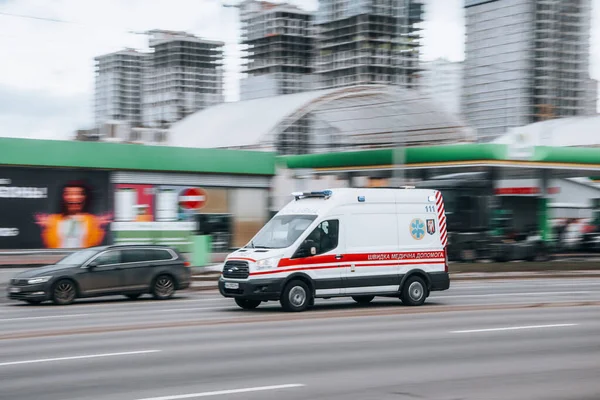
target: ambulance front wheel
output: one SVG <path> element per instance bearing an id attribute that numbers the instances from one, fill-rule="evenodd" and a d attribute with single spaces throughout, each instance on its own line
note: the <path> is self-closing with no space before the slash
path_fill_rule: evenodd
<path id="1" fill-rule="evenodd" d="M 407 279 L 402 288 L 400 298 L 403 303 L 409 306 L 418 306 L 423 305 L 428 295 L 427 291 L 427 287 L 424 281 L 420 277 L 416 276 L 412 276 Z"/>
<path id="2" fill-rule="evenodd" d="M 305 311 L 313 302 L 312 294 L 307 284 L 300 280 L 293 280 L 287 284 L 282 294 L 280 301 L 284 310 L 292 312 L 298 312 Z"/>

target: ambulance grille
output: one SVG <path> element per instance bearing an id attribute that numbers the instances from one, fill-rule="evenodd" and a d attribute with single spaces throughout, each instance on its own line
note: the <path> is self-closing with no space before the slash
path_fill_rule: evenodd
<path id="1" fill-rule="evenodd" d="M 223 271 L 223 277 L 225 278 L 240 279 L 244 279 L 248 278 L 249 274 L 249 267 L 247 262 L 237 261 L 227 261 L 224 266 Z"/>

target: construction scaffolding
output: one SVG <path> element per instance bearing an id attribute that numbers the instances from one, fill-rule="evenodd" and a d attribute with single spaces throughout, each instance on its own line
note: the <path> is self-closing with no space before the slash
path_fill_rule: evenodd
<path id="1" fill-rule="evenodd" d="M 167 126 L 196 111 L 224 102 L 223 89 L 223 71 L 222 64 L 224 43 L 202 39 L 187 33 L 156 30 L 149 32 L 151 36 L 149 44 L 153 51 L 150 55 L 145 71 L 143 105 L 145 126 Z"/>
<path id="2" fill-rule="evenodd" d="M 141 124 L 142 118 L 141 102 L 142 94 L 141 86 L 145 61 L 147 54 L 130 49 L 120 51 L 95 57 L 95 97 L 94 102 L 96 127 L 106 122 L 114 120 L 127 122 L 135 126 Z"/>
<path id="3" fill-rule="evenodd" d="M 364 0 L 322 0 L 316 20 L 318 56 L 316 62 L 316 71 L 319 75 L 319 88 L 325 88 L 349 86 L 360 84 L 397 84 L 408 88 L 415 87 L 419 70 L 420 34 L 423 11 L 423 3 L 412 0 L 388 0 L 384 1 Z"/>
<path id="4" fill-rule="evenodd" d="M 242 36 L 241 44 L 246 48 L 243 57 L 243 70 L 247 77 L 242 84 L 242 99 L 254 98 L 262 96 L 288 94 L 312 89 L 311 80 L 313 69 L 314 40 L 312 20 L 312 14 L 292 5 L 285 3 L 276 4 L 262 1 L 248 0 L 239 4 Z M 272 89 L 265 91 L 269 84 Z M 260 96 L 256 94 L 260 91 L 264 92 Z M 258 76 L 262 79 L 252 79 Z"/>

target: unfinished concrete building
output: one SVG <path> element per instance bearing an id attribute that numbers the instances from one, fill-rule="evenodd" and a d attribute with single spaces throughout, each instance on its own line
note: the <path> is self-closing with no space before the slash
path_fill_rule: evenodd
<path id="1" fill-rule="evenodd" d="M 145 126 L 154 127 L 166 127 L 192 113 L 210 106 L 218 104 L 224 101 L 223 90 L 223 42 L 205 40 L 185 32 L 178 32 L 158 30 L 149 31 L 150 38 L 149 44 L 152 51 L 145 70 L 145 76 L 143 88 L 143 121 Z"/>
<path id="2" fill-rule="evenodd" d="M 142 94 L 141 89 L 144 61 L 147 54 L 131 49 L 123 50 L 95 57 L 95 89 L 94 108 L 96 127 L 111 121 L 122 121 L 135 126 L 141 124 L 142 120 L 141 101 Z"/>
<path id="3" fill-rule="evenodd" d="M 244 55 L 245 62 L 244 71 L 246 76 L 241 83 L 241 100 L 302 92 L 312 88 L 314 43 L 312 31 L 312 13 L 286 3 L 277 4 L 264 1 L 247 0 L 239 4 L 242 33 L 242 45 L 247 48 Z"/>
<path id="4" fill-rule="evenodd" d="M 319 7 L 316 18 L 318 56 L 316 63 L 316 69 L 319 76 L 319 88 L 325 88 L 349 86 L 360 84 L 396 84 L 410 89 L 417 85 L 417 75 L 419 68 L 420 36 L 420 24 L 423 20 L 423 3 L 415 0 L 319 0 Z"/>

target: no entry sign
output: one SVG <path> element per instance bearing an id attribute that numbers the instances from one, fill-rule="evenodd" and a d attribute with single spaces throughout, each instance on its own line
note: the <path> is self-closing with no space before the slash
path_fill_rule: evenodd
<path id="1" fill-rule="evenodd" d="M 184 190 L 181 194 L 179 198 L 179 203 L 182 208 L 186 210 L 197 210 L 202 208 L 206 203 L 207 198 L 206 194 L 202 189 L 196 188 L 189 188 Z"/>

